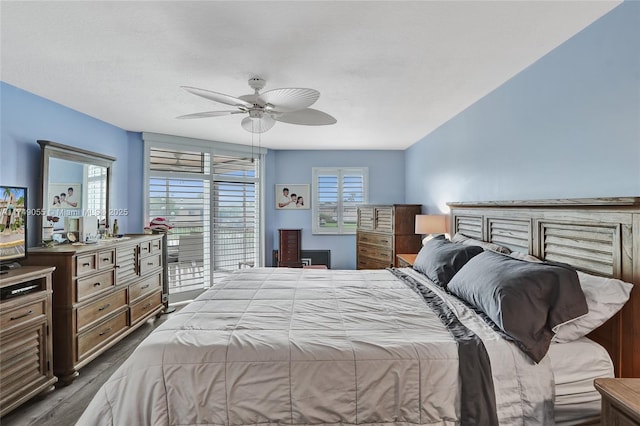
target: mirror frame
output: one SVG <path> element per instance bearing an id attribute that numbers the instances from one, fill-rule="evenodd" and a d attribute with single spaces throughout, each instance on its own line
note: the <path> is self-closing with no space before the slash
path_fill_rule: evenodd
<path id="1" fill-rule="evenodd" d="M 55 158 L 75 162 L 105 167 L 107 171 L 106 175 L 106 210 L 105 219 L 107 224 L 109 224 L 109 217 L 110 193 L 113 164 L 117 158 L 106 155 L 46 140 L 36 140 L 41 148 L 41 205 L 43 210 L 47 211 L 47 195 L 49 191 L 49 163 L 51 158 Z M 39 238 L 42 242 L 45 217 L 45 215 L 39 215 Z"/>

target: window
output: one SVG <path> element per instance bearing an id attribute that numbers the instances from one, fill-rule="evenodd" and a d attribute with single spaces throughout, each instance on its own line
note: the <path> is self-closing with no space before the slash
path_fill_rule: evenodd
<path id="1" fill-rule="evenodd" d="M 106 212 L 106 203 L 107 197 L 106 193 L 107 181 L 107 168 L 105 167 L 93 165 L 87 165 L 84 170 L 87 187 L 86 189 L 87 199 L 83 207 L 89 211 L 100 212 Z M 105 214 L 101 213 L 97 215 L 100 220 L 105 218 Z"/>
<path id="2" fill-rule="evenodd" d="M 312 205 L 313 215 L 313 234 L 355 234 L 357 225 L 357 205 L 368 202 L 368 168 L 364 167 L 350 168 L 321 168 L 315 167 L 313 171 L 313 201 Z"/>
<path id="3" fill-rule="evenodd" d="M 174 226 L 167 236 L 170 302 L 192 297 L 237 269 L 250 266 L 260 266 L 263 252 L 261 234 L 261 166 L 262 152 L 256 156 L 244 146 L 237 147 L 222 143 L 190 144 L 180 138 L 149 134 L 144 134 L 145 142 L 147 192 L 145 222 L 162 216 Z"/>

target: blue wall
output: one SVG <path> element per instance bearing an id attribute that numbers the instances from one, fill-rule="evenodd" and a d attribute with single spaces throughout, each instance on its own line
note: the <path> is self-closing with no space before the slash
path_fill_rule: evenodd
<path id="1" fill-rule="evenodd" d="M 402 203 L 405 197 L 404 182 L 404 152 L 392 150 L 385 151 L 375 150 L 351 151 L 323 151 L 319 150 L 299 151 L 278 150 L 268 152 L 266 162 L 266 197 L 265 201 L 266 217 L 266 239 L 267 265 L 271 260 L 271 251 L 278 248 L 278 228 L 302 228 L 302 249 L 307 250 L 331 250 L 331 265 L 333 269 L 356 269 L 355 250 L 356 244 L 355 235 L 312 235 L 312 210 L 275 210 L 275 184 L 309 184 L 312 189 L 312 167 L 369 167 L 369 203 Z"/>
<path id="2" fill-rule="evenodd" d="M 406 150 L 406 202 L 423 204 L 428 212 L 444 211 L 447 201 L 633 196 L 640 196 L 640 2 L 625 2 L 472 106 Z"/>
<path id="3" fill-rule="evenodd" d="M 40 138 L 117 157 L 113 170 L 113 188 L 111 200 L 111 208 L 127 208 L 131 211 L 140 211 L 142 185 L 136 181 L 130 181 L 129 168 L 140 169 L 140 163 L 130 163 L 130 141 L 136 135 L 129 135 L 126 131 L 5 83 L 0 82 L 0 156 L 0 182 L 4 185 L 20 185 L 29 187 L 28 204 L 30 208 L 41 207 L 40 180 L 40 147 L 36 141 Z M 129 232 L 141 232 L 140 218 L 131 217 L 119 217 L 120 228 Z M 38 245 L 40 232 L 30 231 L 28 245 L 33 246 Z M 36 217 L 30 217 L 28 223 L 31 230 L 36 230 L 38 221 Z M 137 205 L 130 203 L 130 186 L 137 197 Z M 142 143 L 139 144 L 140 160 L 142 157 Z"/>

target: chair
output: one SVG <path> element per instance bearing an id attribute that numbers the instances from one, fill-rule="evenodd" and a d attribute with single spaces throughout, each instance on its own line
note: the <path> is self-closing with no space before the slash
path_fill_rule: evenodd
<path id="1" fill-rule="evenodd" d="M 204 272 L 204 239 L 203 234 L 184 234 L 178 236 L 178 242 L 177 257 L 171 262 L 175 267 L 175 283 L 172 287 L 178 287 L 195 284 L 199 281 L 203 279 L 202 275 Z"/>

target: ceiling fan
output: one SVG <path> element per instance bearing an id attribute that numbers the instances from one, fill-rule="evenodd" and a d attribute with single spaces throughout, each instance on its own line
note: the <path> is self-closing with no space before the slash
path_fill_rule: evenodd
<path id="1" fill-rule="evenodd" d="M 317 90 L 305 88 L 286 88 L 274 89 L 259 93 L 265 87 L 266 81 L 258 76 L 248 79 L 249 86 L 254 89 L 254 93 L 237 97 L 188 86 L 181 87 L 191 93 L 219 103 L 233 106 L 236 109 L 219 111 L 212 111 L 190 114 L 177 117 L 179 119 L 189 119 L 215 117 L 236 114 L 249 114 L 241 122 L 242 127 L 246 130 L 253 133 L 262 133 L 272 128 L 277 121 L 299 125 L 328 125 L 337 123 L 335 118 L 326 113 L 308 107 L 316 102 L 320 95 Z"/>

